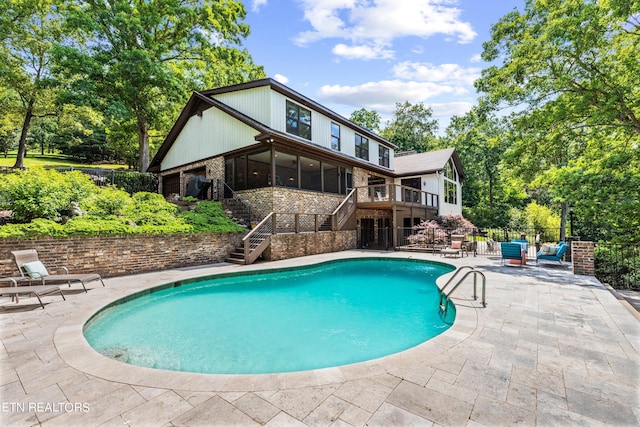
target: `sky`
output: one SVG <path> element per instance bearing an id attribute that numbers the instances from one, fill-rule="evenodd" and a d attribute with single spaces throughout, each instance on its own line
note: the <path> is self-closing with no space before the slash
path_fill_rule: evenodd
<path id="1" fill-rule="evenodd" d="M 243 43 L 256 64 L 263 66 L 267 75 L 347 118 L 357 109 L 376 110 L 382 118 L 382 125 L 392 118 L 396 103 L 422 103 L 433 110 L 433 117 L 439 120 L 441 134 L 453 115 L 462 116 L 476 104 L 477 96 L 473 83 L 487 64 L 481 59 L 482 43 L 490 38 L 491 25 L 514 9 L 523 10 L 525 0 L 243 0 L 248 13 L 244 21 L 251 27 L 251 34 Z"/>

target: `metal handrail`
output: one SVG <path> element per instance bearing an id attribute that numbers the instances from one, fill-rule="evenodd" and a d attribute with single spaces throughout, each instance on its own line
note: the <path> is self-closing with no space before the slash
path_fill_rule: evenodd
<path id="1" fill-rule="evenodd" d="M 455 272 L 449 279 L 445 285 L 440 289 L 441 297 L 443 293 L 444 294 L 445 289 L 450 285 L 458 274 L 462 271 L 466 269 L 469 269 L 474 270 L 474 267 L 468 266 L 463 266 L 458 268 Z"/>
<path id="2" fill-rule="evenodd" d="M 236 193 L 224 180 L 220 179 L 219 178 L 218 182 L 222 187 L 219 192 L 219 196 L 218 197 L 222 196 L 221 199 L 223 200 L 225 199 L 224 195 L 226 191 L 229 191 L 231 195 L 231 199 L 238 201 L 244 206 L 248 213 L 248 221 L 247 221 L 249 228 L 251 228 L 252 216 L 252 210 L 251 206 Z"/>
<path id="3" fill-rule="evenodd" d="M 472 267 L 464 266 L 472 269 L 466 272 L 448 293 L 449 294 L 444 294 L 441 289 L 440 302 L 440 308 L 444 313 L 446 315 L 448 308 L 451 295 L 466 278 L 468 275 L 473 274 L 474 276 L 474 291 L 473 296 L 474 300 L 477 300 L 477 275 L 479 274 L 482 278 L 482 300 L 481 300 L 483 307 L 486 307 L 486 277 L 482 272 L 477 270 Z M 442 298 L 445 295 L 446 295 L 445 301 L 443 305 Z"/>

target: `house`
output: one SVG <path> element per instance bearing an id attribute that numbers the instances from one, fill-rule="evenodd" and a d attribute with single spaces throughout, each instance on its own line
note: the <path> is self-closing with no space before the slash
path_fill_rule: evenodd
<path id="1" fill-rule="evenodd" d="M 395 247 L 399 228 L 409 228 L 420 221 L 437 215 L 461 213 L 461 185 L 465 176 L 458 156 L 454 148 L 427 153 L 397 153 L 393 143 L 353 123 L 314 101 L 270 78 L 194 93 L 189 100 L 150 164 L 149 171 L 160 175 L 160 192 L 167 197 L 176 194 L 183 196 L 191 183 L 191 189 L 200 180 L 213 183 L 205 197 L 223 201 L 229 210 L 241 212 L 243 208 L 251 214 L 252 234 L 263 236 L 245 245 L 244 259 L 258 248 L 269 259 L 288 257 L 287 251 L 299 254 L 314 253 L 358 247 Z"/>

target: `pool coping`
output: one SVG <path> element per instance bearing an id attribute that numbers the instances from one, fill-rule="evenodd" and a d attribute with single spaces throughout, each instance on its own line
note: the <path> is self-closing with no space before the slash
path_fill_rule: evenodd
<path id="1" fill-rule="evenodd" d="M 100 310 L 118 300 L 174 281 L 164 282 L 160 279 L 144 285 L 112 290 L 108 303 L 101 299 L 88 299 L 55 330 L 54 344 L 60 356 L 68 365 L 85 373 L 105 380 L 132 385 L 157 388 L 186 389 L 193 391 L 234 392 L 259 391 L 325 385 L 390 373 L 398 376 L 421 368 L 421 362 L 446 352 L 463 342 L 476 330 L 478 323 L 477 309 L 483 306 L 472 298 L 470 287 L 461 287 L 452 299 L 456 307 L 456 317 L 452 326 L 441 334 L 421 344 L 398 353 L 367 361 L 333 367 L 305 371 L 270 374 L 206 374 L 163 370 L 131 365 L 111 359 L 99 353 L 90 346 L 83 335 L 84 325 Z M 411 254 L 392 252 L 383 254 L 333 254 L 330 260 L 354 258 L 376 258 L 416 259 Z M 275 262 L 243 267 L 233 270 L 240 272 L 281 269 L 284 263 Z M 436 282 L 440 289 L 455 270 L 438 278 Z M 302 265 L 320 264 L 324 261 L 313 259 Z M 297 259 L 295 265 L 301 265 L 301 259 Z M 206 274 L 202 276 L 217 276 Z"/>

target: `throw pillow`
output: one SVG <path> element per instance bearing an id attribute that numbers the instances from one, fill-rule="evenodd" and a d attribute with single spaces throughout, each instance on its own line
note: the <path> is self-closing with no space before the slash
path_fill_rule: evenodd
<path id="1" fill-rule="evenodd" d="M 34 279 L 41 278 L 49 275 L 45 267 L 41 261 L 34 261 L 27 263 L 23 264 L 23 267 L 30 277 Z"/>
<path id="2" fill-rule="evenodd" d="M 460 241 L 453 241 L 451 244 L 451 249 L 461 249 L 462 247 L 462 242 Z"/>
<path id="3" fill-rule="evenodd" d="M 543 255 L 549 255 L 550 249 L 550 245 L 548 244 L 543 244 L 540 250 L 540 254 Z"/>

